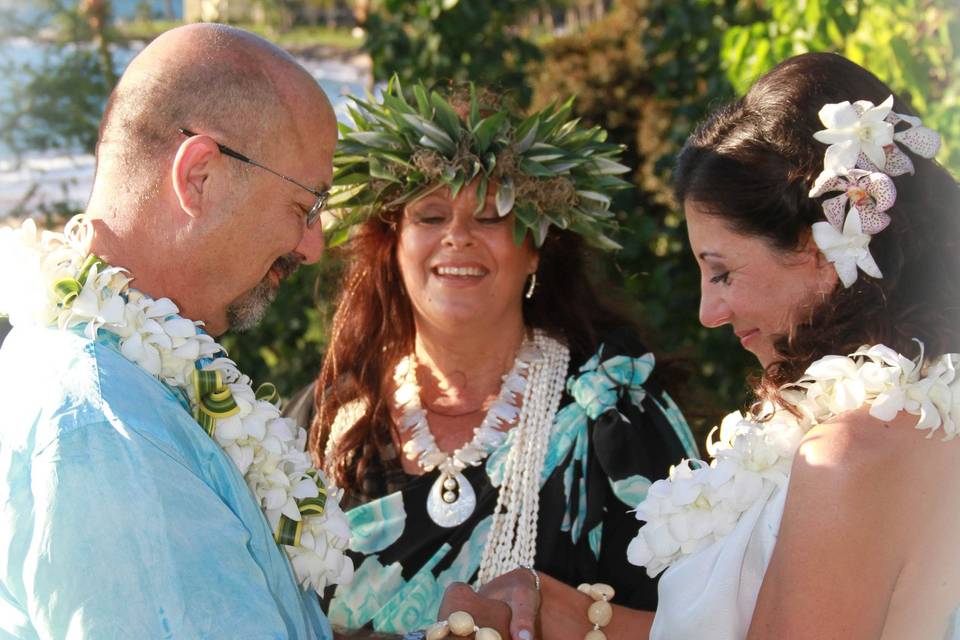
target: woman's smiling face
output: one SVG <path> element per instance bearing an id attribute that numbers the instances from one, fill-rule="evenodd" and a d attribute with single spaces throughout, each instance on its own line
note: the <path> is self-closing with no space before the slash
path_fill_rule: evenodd
<path id="1" fill-rule="evenodd" d="M 810 238 L 799 251 L 787 252 L 775 249 L 763 238 L 732 231 L 722 217 L 708 214 L 695 203 L 687 201 L 684 208 L 690 244 L 701 271 L 701 299 L 699 317 L 704 326 L 712 328 L 730 324 L 744 349 L 753 353 L 764 368 L 777 359 L 774 343 L 778 337 L 786 335 L 815 308 L 818 303 L 833 290 L 838 281 L 835 269 L 819 252 Z"/>
<path id="2" fill-rule="evenodd" d="M 409 295 L 418 325 L 424 322 L 448 329 L 464 329 L 469 323 L 522 322 L 522 295 L 527 278 L 537 269 L 538 257 L 528 238 L 520 247 L 513 240 L 513 215 L 499 217 L 493 200 L 494 188 L 489 189 L 485 202 L 478 208 L 475 184 L 468 184 L 452 200 L 446 187 L 406 206 L 400 226 L 397 257 L 405 288 Z"/>

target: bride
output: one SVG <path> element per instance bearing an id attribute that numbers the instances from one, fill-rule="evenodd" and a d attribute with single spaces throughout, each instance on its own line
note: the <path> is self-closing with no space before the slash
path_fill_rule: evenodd
<path id="1" fill-rule="evenodd" d="M 876 76 L 833 54 L 807 54 L 785 61 L 759 80 L 745 96 L 717 112 L 690 138 L 679 157 L 676 172 L 677 192 L 685 211 L 691 247 L 702 273 L 701 323 L 709 327 L 728 325 L 765 368 L 750 413 L 729 415 L 709 449 L 715 458 L 710 464 L 686 461 L 652 486 L 636 514 L 645 523 L 628 549 L 629 560 L 661 578 L 656 616 L 617 608 L 602 631 L 610 638 L 700 638 L 960 638 L 954 617 L 960 600 L 960 508 L 960 380 L 957 375 L 960 347 L 960 200 L 956 181 L 933 160 L 940 141 Z M 579 595 L 580 602 L 569 601 L 568 637 L 578 639 L 597 626 L 587 623 L 588 595 Z M 509 602 L 516 613 L 538 597 L 515 590 Z M 449 597 L 443 612 L 458 607 Z"/>

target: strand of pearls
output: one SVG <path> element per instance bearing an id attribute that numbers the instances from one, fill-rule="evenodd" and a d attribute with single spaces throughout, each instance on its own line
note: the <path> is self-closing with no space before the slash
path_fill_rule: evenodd
<path id="1" fill-rule="evenodd" d="M 535 559 L 540 482 L 549 436 L 562 394 L 570 357 L 566 346 L 538 330 L 534 333 L 534 341 L 542 354 L 541 358 L 531 364 L 514 442 L 508 454 L 489 536 L 483 552 L 479 574 L 481 584 L 522 565 L 532 566 Z"/>

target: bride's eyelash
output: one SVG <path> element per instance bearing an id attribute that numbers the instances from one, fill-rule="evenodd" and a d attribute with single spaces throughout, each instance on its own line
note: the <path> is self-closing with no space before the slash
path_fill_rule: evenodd
<path id="1" fill-rule="evenodd" d="M 725 285 L 729 284 L 730 271 L 729 270 L 714 276 L 709 279 L 712 284 L 717 284 L 721 283 Z"/>

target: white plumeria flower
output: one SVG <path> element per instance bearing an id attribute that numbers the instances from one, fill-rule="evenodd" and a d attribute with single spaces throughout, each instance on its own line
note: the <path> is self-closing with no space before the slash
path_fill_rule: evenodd
<path id="1" fill-rule="evenodd" d="M 875 278 L 882 278 L 882 274 L 869 250 L 870 235 L 863 233 L 860 215 L 856 207 L 852 207 L 845 220 L 842 232 L 837 230 L 830 222 L 815 222 L 812 231 L 815 242 L 828 261 L 833 262 L 844 287 L 850 287 L 857 279 L 857 268 Z"/>
<path id="2" fill-rule="evenodd" d="M 152 375 L 159 377 L 163 367 L 162 349 L 168 348 L 169 339 L 166 335 L 147 332 L 137 332 L 120 342 L 121 352 L 125 357 L 139 365 Z"/>
<path id="3" fill-rule="evenodd" d="M 114 283 L 114 277 L 120 271 L 115 268 L 106 268 L 103 272 L 99 272 L 99 265 L 94 264 L 90 269 L 86 280 L 81 290 L 70 306 L 59 313 L 59 325 L 61 329 L 68 328 L 81 324 L 86 324 L 85 334 L 90 340 L 95 339 L 100 326 L 118 327 L 125 324 L 125 301 L 118 290 L 111 289 L 110 285 Z"/>
<path id="4" fill-rule="evenodd" d="M 940 425 L 944 432 L 943 440 L 950 440 L 960 434 L 960 380 L 958 374 L 958 367 L 960 360 L 955 354 L 945 354 L 929 366 L 928 375 L 937 379 L 938 383 L 931 391 L 931 400 L 942 420 Z"/>
<path id="5" fill-rule="evenodd" d="M 719 427 L 715 427 L 708 435 L 706 444 L 707 452 L 712 457 L 716 457 L 721 450 L 732 448 L 734 439 L 743 426 L 749 424 L 744 415 L 740 411 L 736 411 L 728 414 L 723 418 Z M 713 436 L 715 432 L 718 432 L 718 439 L 714 441 Z"/>
<path id="6" fill-rule="evenodd" d="M 844 175 L 848 170 L 853 169 L 862 153 L 882 171 L 886 163 L 886 152 L 884 147 L 893 144 L 894 126 L 885 120 L 893 107 L 893 95 L 876 107 L 868 101 L 847 102 L 826 104 L 819 112 L 820 121 L 827 127 L 815 133 L 814 137 L 819 141 L 830 145 L 825 154 L 824 169 L 832 175 Z"/>
<path id="7" fill-rule="evenodd" d="M 347 584 L 353 579 L 354 567 L 349 558 L 343 553 L 348 546 L 350 535 L 346 520 L 335 499 L 329 510 L 320 516 L 310 515 L 304 518 L 300 547 L 286 547 L 293 566 L 302 586 L 314 589 L 320 594 L 327 584 Z M 336 497 L 331 492 L 330 497 Z"/>

